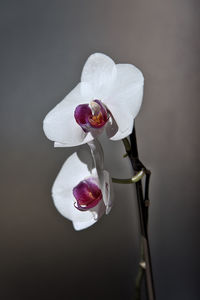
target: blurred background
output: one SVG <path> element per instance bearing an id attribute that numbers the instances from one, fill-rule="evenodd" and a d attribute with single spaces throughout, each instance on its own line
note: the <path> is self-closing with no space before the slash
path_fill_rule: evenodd
<path id="1" fill-rule="evenodd" d="M 81 232 L 75 232 L 70 221 L 66 220 L 56 211 L 51 198 L 51 187 L 57 174 L 65 160 L 75 149 L 54 149 L 53 144 L 43 135 L 42 122 L 45 116 L 79 81 L 83 65 L 88 56 L 95 52 L 102 52 L 112 57 L 116 63 L 132 63 L 141 69 L 145 78 L 145 88 L 143 106 L 136 120 L 136 127 L 140 157 L 144 164 L 153 171 L 150 189 L 151 200 L 149 230 L 152 259 L 157 299 L 162 300 L 196 300 L 200 297 L 198 288 L 199 266 L 199 170 L 198 166 L 199 158 L 198 123 L 199 116 L 200 68 L 199 54 L 200 48 L 199 34 L 200 24 L 199 14 L 200 4 L 198 0 L 151 0 L 58 0 L 12 1 L 0 0 L 1 43 L 0 52 L 0 136 L 1 140 L 0 155 L 1 163 L 0 174 L 1 178 L 0 225 L 1 246 L 0 251 L 0 295 L 3 300 L 45 299 L 94 300 L 107 299 L 123 300 L 134 299 L 134 284 L 139 258 L 139 232 L 135 188 L 115 185 L 115 205 L 109 216 L 105 216 L 94 226 Z M 114 177 L 127 177 L 132 173 L 127 159 L 122 159 L 124 151 L 120 142 L 104 141 L 106 168 L 110 170 Z"/>

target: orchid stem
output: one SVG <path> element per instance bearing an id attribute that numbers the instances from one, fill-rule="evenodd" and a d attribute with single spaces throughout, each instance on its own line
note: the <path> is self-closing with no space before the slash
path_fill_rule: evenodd
<path id="1" fill-rule="evenodd" d="M 151 172 L 145 168 L 139 159 L 138 153 L 137 142 L 136 137 L 135 126 L 132 133 L 130 136 L 130 141 L 126 138 L 122 140 L 126 151 L 128 155 L 134 171 L 136 174 L 143 169 L 146 175 L 145 190 L 145 194 L 143 197 L 143 191 L 142 184 L 141 180 L 137 181 L 136 184 L 137 201 L 138 205 L 141 236 L 141 258 L 144 263 L 145 268 L 146 288 L 148 300 L 155 300 L 155 292 L 154 288 L 152 268 L 148 234 L 148 218 L 149 196 L 149 183 Z M 141 264 L 140 264 L 137 278 L 136 287 L 136 292 L 138 295 L 138 281 L 140 285 L 142 281 L 141 270 Z M 139 295 L 140 297 L 140 290 Z"/>
<path id="2" fill-rule="evenodd" d="M 140 170 L 142 171 L 139 171 L 136 175 L 129 179 L 122 179 L 112 178 L 112 182 L 122 184 L 130 184 L 135 183 L 142 179 L 145 174 L 144 170 Z"/>
<path id="3" fill-rule="evenodd" d="M 131 146 L 129 141 L 128 138 L 124 138 L 123 140 L 122 138 L 122 141 L 124 145 L 125 149 L 127 153 L 127 155 L 125 154 L 127 157 L 128 155 L 128 154 L 131 150 Z"/>

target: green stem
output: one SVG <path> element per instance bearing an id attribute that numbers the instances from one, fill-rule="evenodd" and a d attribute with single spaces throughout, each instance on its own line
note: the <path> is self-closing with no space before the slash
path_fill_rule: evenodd
<path id="1" fill-rule="evenodd" d="M 122 179 L 112 178 L 112 182 L 122 184 L 130 184 L 135 183 L 142 179 L 145 174 L 144 170 L 140 170 L 142 171 L 139 171 L 136 175 L 129 179 Z"/>
<path id="2" fill-rule="evenodd" d="M 124 145 L 125 149 L 127 153 L 128 154 L 131 150 L 131 146 L 129 141 L 128 138 L 124 138 L 123 140 L 122 138 L 122 141 Z"/>

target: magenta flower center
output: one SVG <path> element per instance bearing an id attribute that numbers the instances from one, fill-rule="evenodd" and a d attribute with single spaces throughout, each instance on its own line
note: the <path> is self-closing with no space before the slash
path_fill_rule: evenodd
<path id="1" fill-rule="evenodd" d="M 95 182 L 94 178 L 89 178 L 89 179 L 81 181 L 78 185 L 73 188 L 73 194 L 76 200 L 76 202 L 75 206 L 78 210 L 85 211 L 90 209 L 96 206 L 102 199 L 102 195 L 101 191 Z"/>
<path id="2" fill-rule="evenodd" d="M 77 106 L 74 113 L 74 118 L 75 116 L 76 121 L 82 128 L 85 132 L 89 132 L 92 128 L 94 129 L 101 128 L 105 125 L 109 118 L 109 115 L 107 110 L 104 104 L 99 100 L 94 100 L 89 104 L 82 104 Z"/>

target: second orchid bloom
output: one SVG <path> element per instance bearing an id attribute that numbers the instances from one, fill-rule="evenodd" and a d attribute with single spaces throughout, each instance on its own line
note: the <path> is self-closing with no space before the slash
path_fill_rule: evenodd
<path id="1" fill-rule="evenodd" d="M 112 196 L 111 180 L 108 172 L 100 168 L 100 165 L 94 161 L 88 148 L 82 151 L 72 154 L 66 161 L 62 167 L 54 183 L 52 190 L 52 195 L 54 203 L 58 211 L 66 218 L 72 221 L 73 225 L 76 230 L 82 230 L 92 225 L 99 220 L 104 213 L 108 213 L 112 206 L 113 201 Z M 101 157 L 102 161 L 103 157 Z"/>

